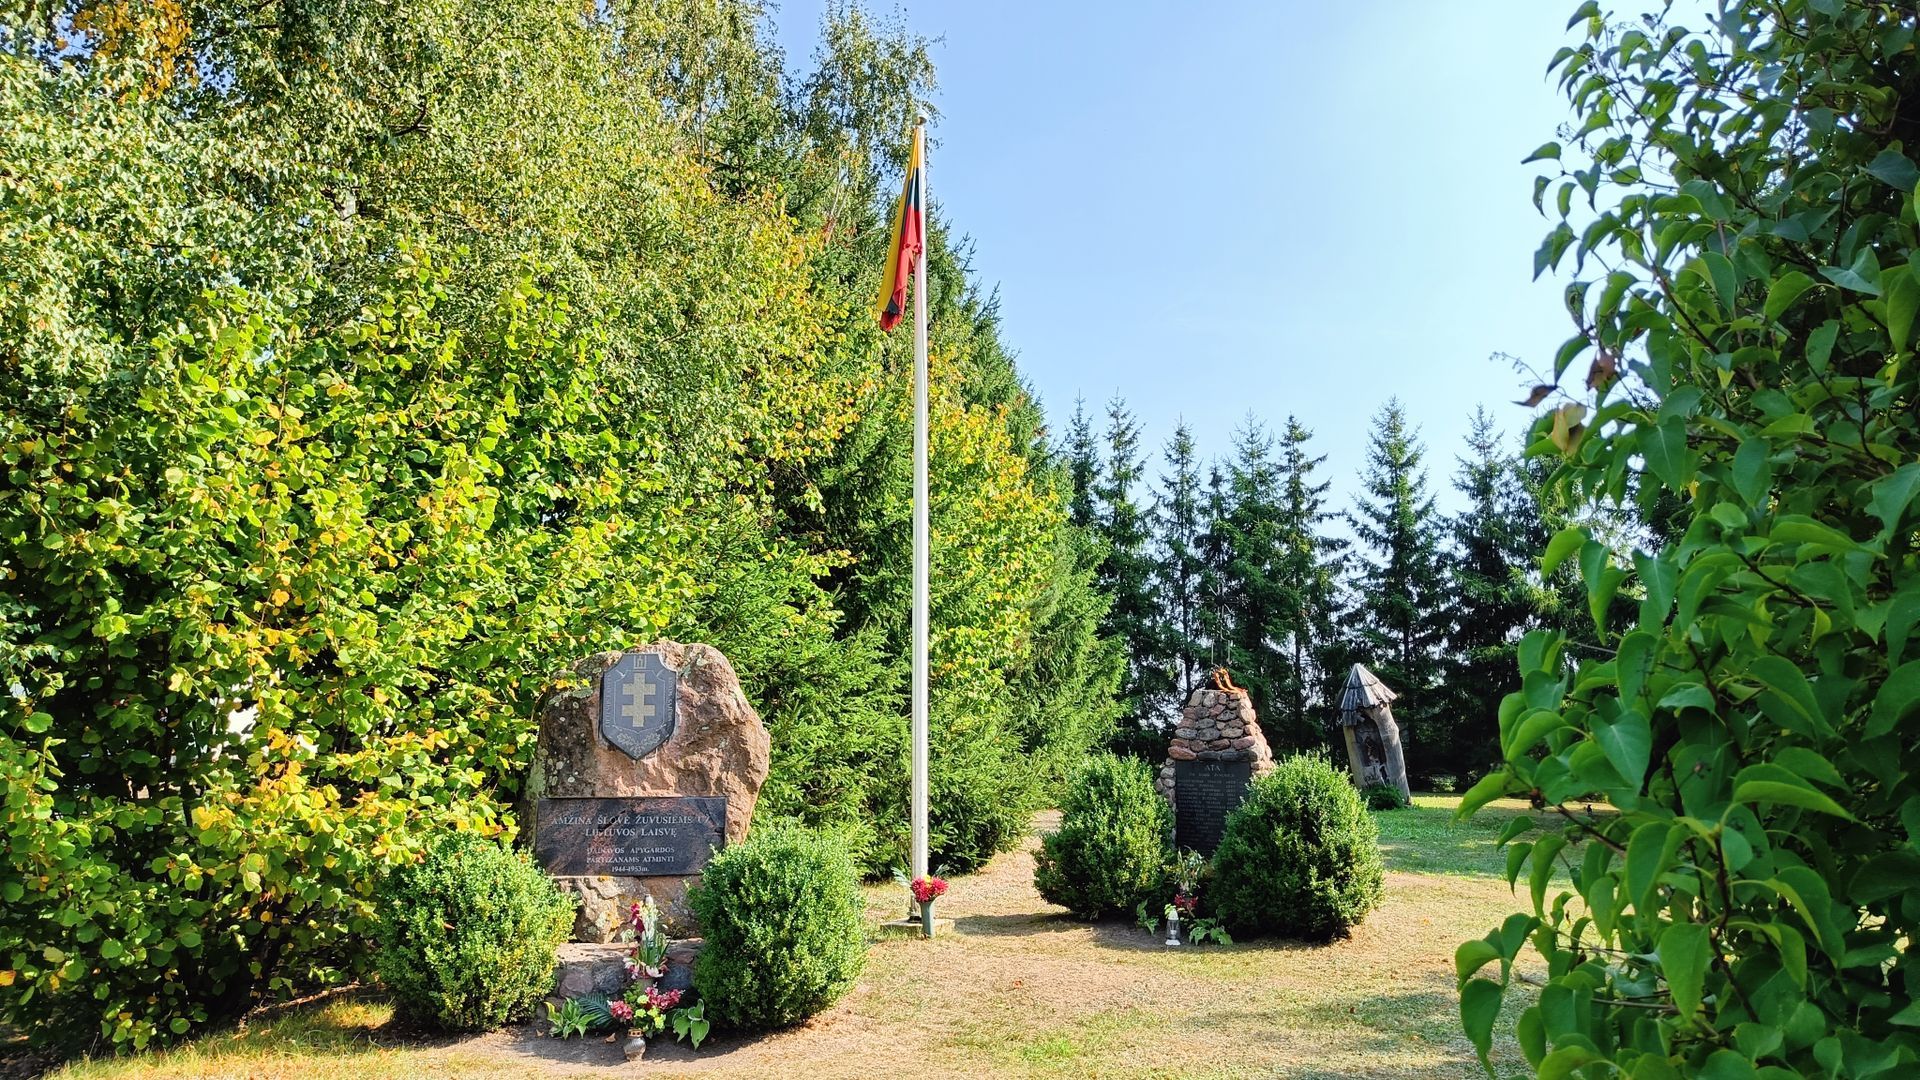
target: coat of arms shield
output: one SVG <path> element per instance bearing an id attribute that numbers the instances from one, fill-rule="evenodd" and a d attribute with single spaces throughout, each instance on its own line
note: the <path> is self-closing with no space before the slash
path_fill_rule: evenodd
<path id="1" fill-rule="evenodd" d="M 666 664 L 661 655 L 654 652 L 629 652 L 622 655 L 604 674 L 601 681 L 599 730 L 604 739 L 630 757 L 638 759 L 658 749 L 672 736 L 676 722 L 678 672 Z"/>

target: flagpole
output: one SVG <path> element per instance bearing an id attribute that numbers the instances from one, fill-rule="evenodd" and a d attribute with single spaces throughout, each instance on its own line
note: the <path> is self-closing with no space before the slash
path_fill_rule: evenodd
<path id="1" fill-rule="evenodd" d="M 912 648 L 911 731 L 912 746 L 911 815 L 911 846 L 912 874 L 915 879 L 928 877 L 929 841 L 928 727 L 929 723 L 928 664 L 929 612 L 928 402 L 929 394 L 927 249 L 929 245 L 930 205 L 925 149 L 925 114 L 917 118 L 914 134 L 921 164 L 920 185 L 921 246 L 915 260 L 913 286 L 915 313 L 914 362 L 914 408 L 912 616 Z"/>

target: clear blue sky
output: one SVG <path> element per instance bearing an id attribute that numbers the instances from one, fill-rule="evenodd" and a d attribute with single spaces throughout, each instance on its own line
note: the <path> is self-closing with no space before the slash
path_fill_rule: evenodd
<path id="1" fill-rule="evenodd" d="M 939 121 L 929 173 L 934 202 L 977 242 L 976 270 L 1001 289 L 1006 337 L 1058 433 L 1080 395 L 1098 410 L 1117 392 L 1139 413 L 1154 458 L 1180 416 L 1194 425 L 1204 455 L 1226 454 L 1232 430 L 1250 411 L 1275 427 L 1295 412 L 1313 429 L 1341 507 L 1355 486 L 1372 414 L 1395 393 L 1424 432 L 1432 481 L 1447 508 L 1455 460 L 1475 405 L 1484 401 L 1509 433 L 1525 425 L 1523 377 L 1488 356 L 1507 351 L 1543 368 L 1571 330 L 1555 281 L 1531 282 L 1532 253 L 1548 227 L 1529 202 L 1536 168 L 1518 163 L 1567 117 L 1566 103 L 1544 74 L 1574 1 L 1520 0 L 1199 3 L 918 0 L 898 8 L 910 28 L 937 41 Z M 774 20 L 794 68 L 812 56 L 824 0 L 784 0 Z"/>

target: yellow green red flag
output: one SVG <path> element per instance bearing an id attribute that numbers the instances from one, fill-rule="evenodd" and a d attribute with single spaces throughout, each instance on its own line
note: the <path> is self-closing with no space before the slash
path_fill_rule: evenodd
<path id="1" fill-rule="evenodd" d="M 908 283 L 924 244 L 924 172 L 923 129 L 916 127 L 901 196 L 893 218 L 887 261 L 876 307 L 882 331 L 890 331 L 904 317 Z"/>

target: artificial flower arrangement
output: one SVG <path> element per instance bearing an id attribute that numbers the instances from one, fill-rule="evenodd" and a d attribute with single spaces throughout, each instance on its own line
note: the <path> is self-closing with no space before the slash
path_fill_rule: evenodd
<path id="1" fill-rule="evenodd" d="M 1170 869 L 1175 886 L 1172 902 L 1166 907 L 1166 917 L 1171 925 L 1177 920 L 1187 924 L 1187 941 L 1192 944 L 1204 944 L 1210 941 L 1219 944 L 1232 944 L 1232 938 L 1217 919 L 1199 917 L 1201 885 L 1208 866 L 1206 859 L 1196 851 L 1183 851 Z M 1168 944 L 1175 944 L 1175 932 L 1170 924 Z"/>
<path id="2" fill-rule="evenodd" d="M 910 885 L 911 896 L 919 904 L 923 938 L 931 939 L 935 933 L 935 922 L 933 912 L 933 901 L 946 892 L 949 884 L 942 878 L 935 876 L 915 878 Z"/>
<path id="3" fill-rule="evenodd" d="M 923 906 L 930 905 L 933 901 L 947 892 L 949 887 L 948 882 L 937 876 L 915 878 L 910 887 L 914 899 Z"/>
<path id="4" fill-rule="evenodd" d="M 630 924 L 625 932 L 633 944 L 625 964 L 627 987 L 617 996 L 590 994 L 570 1001 L 551 1015 L 553 1034 L 563 1038 L 592 1031 L 610 1031 L 610 1041 L 624 1031 L 628 1039 L 626 1054 L 631 1059 L 643 1055 L 646 1041 L 671 1030 L 676 1041 L 687 1039 L 696 1050 L 711 1030 L 711 1023 L 704 1015 L 704 1002 L 683 1005 L 685 990 L 660 990 L 655 984 L 667 971 L 669 940 L 663 931 L 656 902 L 651 897 L 631 907 Z"/>

